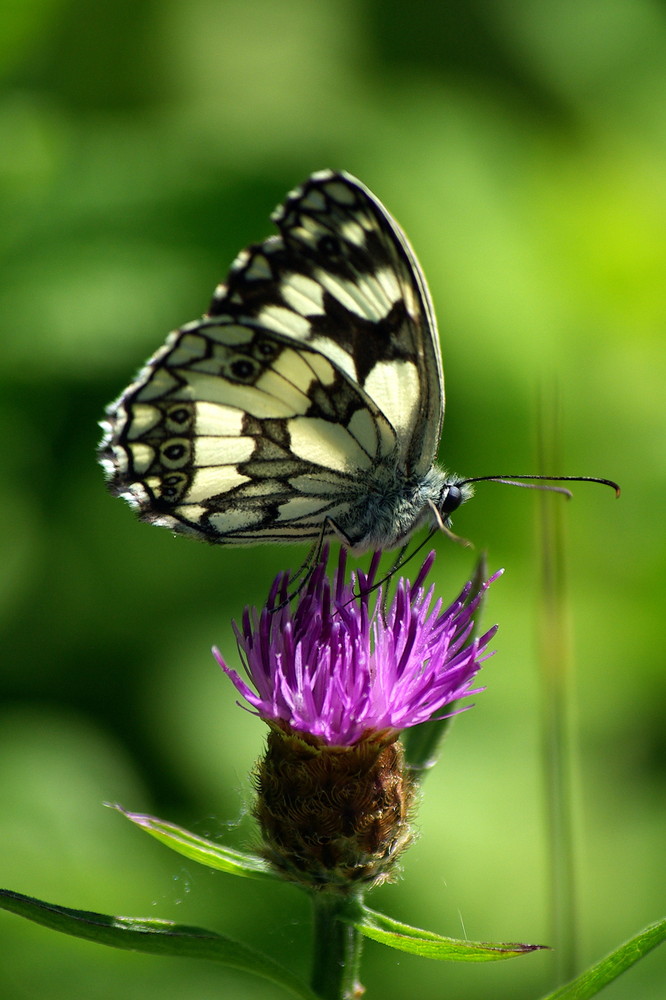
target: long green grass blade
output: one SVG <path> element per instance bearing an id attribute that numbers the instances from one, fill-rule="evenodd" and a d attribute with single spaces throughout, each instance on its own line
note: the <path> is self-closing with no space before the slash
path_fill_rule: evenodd
<path id="1" fill-rule="evenodd" d="M 542 1000 L 586 1000 L 597 995 L 603 988 L 614 980 L 666 939 L 666 918 L 647 927 L 596 964 L 566 985 L 542 998 Z"/>

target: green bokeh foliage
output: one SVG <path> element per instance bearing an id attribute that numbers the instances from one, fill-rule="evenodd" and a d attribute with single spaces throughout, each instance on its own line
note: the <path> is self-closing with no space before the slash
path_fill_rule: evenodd
<path id="1" fill-rule="evenodd" d="M 102 409 L 172 328 L 203 313 L 213 288 L 241 246 L 270 233 L 269 212 L 287 190 L 324 165 L 348 169 L 372 188 L 406 228 L 427 273 L 438 314 L 447 375 L 447 415 L 441 461 L 464 474 L 534 471 L 537 398 L 557 396 L 561 421 L 559 472 L 611 476 L 625 488 L 620 503 L 598 487 L 580 487 L 565 512 L 579 751 L 576 778 L 581 963 L 591 962 L 663 911 L 664 677 L 662 652 L 666 219 L 666 16 L 657 0 L 499 0 L 495 4 L 333 0 L 108 1 L 31 0 L 0 12 L 0 255 L 3 571 L 0 583 L 3 664 L 0 676 L 0 883 L 69 906 L 206 923 L 293 963 L 309 936 L 307 903 L 290 887 L 241 886 L 180 864 L 99 806 L 107 799 L 246 844 L 252 841 L 247 774 L 262 745 L 262 726 L 240 709 L 208 652 L 212 643 L 233 651 L 229 622 L 247 602 L 260 602 L 275 571 L 300 562 L 300 549 L 217 550 L 142 525 L 106 494 L 94 455 Z M 536 662 L 535 496 L 489 484 L 456 517 L 455 528 L 508 572 L 493 590 L 486 614 L 502 624 L 475 710 L 456 720 L 441 767 L 429 777 L 419 819 L 421 838 L 405 861 L 405 881 L 370 901 L 406 921 L 470 939 L 548 941 Z M 0 994 L 12 998 L 119 995 L 198 998 L 229 989 L 264 1000 L 277 994 L 268 985 L 199 965 L 105 952 L 0 915 Z M 549 987 L 546 955 L 499 968 L 444 969 L 367 946 L 367 987 L 390 1000 L 410 993 L 416 975 L 423 1000 L 442 996 L 529 998 Z M 663 996 L 664 958 L 655 955 L 608 991 L 609 998 Z M 441 538 L 436 570 L 443 595 L 452 597 L 472 568 L 473 556 Z"/>

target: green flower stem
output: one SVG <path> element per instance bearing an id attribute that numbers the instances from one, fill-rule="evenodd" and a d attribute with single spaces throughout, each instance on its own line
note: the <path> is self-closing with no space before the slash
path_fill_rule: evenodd
<path id="1" fill-rule="evenodd" d="M 570 637 L 570 617 L 566 593 L 566 540 L 562 506 L 553 495 L 541 493 L 538 514 L 541 565 L 539 643 L 539 672 L 541 683 L 541 715 L 542 753 L 549 860 L 549 885 L 551 931 L 556 967 L 555 976 L 558 983 L 571 979 L 579 967 L 578 944 L 579 940 L 576 869 L 574 797 L 574 766 L 576 751 L 572 709 L 573 667 Z M 538 454 L 539 469 L 557 469 L 559 464 L 559 436 L 557 399 L 555 391 L 544 395 L 540 402 Z"/>
<path id="2" fill-rule="evenodd" d="M 339 917 L 351 910 L 356 913 L 358 909 L 357 897 L 348 897 L 335 893 L 323 891 L 312 895 L 314 915 L 314 938 L 311 988 L 323 1000 L 351 1000 L 362 992 L 358 978 L 363 937 L 352 924 L 343 922 Z"/>

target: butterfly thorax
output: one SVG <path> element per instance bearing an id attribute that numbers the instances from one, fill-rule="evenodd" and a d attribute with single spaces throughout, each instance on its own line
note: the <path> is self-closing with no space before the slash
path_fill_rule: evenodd
<path id="1" fill-rule="evenodd" d="M 468 485 L 458 486 L 458 480 L 434 465 L 425 476 L 406 478 L 389 463 L 377 470 L 371 483 L 365 482 L 359 490 L 359 499 L 350 505 L 349 512 L 334 522 L 337 532 L 357 554 L 376 549 L 393 549 L 403 544 L 418 528 L 426 525 L 435 526 L 441 521 L 448 525 L 450 513 L 471 496 L 472 490 Z"/>

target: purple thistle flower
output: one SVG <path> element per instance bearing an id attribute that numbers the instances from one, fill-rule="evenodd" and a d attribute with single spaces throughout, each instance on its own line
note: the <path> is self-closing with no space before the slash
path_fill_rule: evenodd
<path id="1" fill-rule="evenodd" d="M 442 718 L 446 706 L 481 689 L 472 686 L 495 628 L 472 640 L 473 619 L 482 593 L 467 603 L 472 584 L 468 584 L 447 610 L 423 585 L 435 557 L 430 553 L 413 583 L 400 578 L 390 607 L 384 610 L 382 588 L 375 585 L 380 556 L 376 553 L 367 576 L 358 571 L 345 583 L 346 551 L 343 547 L 332 582 L 326 574 L 327 548 L 293 605 L 289 598 L 289 575 L 283 572 L 275 579 L 264 610 L 246 609 L 241 627 L 233 626 L 251 687 L 214 651 L 215 656 L 253 711 L 270 725 L 265 755 L 255 768 L 256 803 L 253 811 L 261 829 L 264 856 L 287 878 L 315 891 L 352 893 L 394 877 L 397 860 L 412 840 L 411 820 L 415 799 L 415 779 L 406 766 L 399 731 L 433 718 Z"/>
<path id="2" fill-rule="evenodd" d="M 352 573 L 350 583 L 345 582 L 346 550 L 342 548 L 332 586 L 326 574 L 327 549 L 299 595 L 295 607 L 288 601 L 289 573 L 280 573 L 274 582 L 264 610 L 245 609 L 241 629 L 233 625 L 246 672 L 256 691 L 226 664 L 218 650 L 213 650 L 218 662 L 255 713 L 275 728 L 305 736 L 327 746 L 351 747 L 368 738 L 391 743 L 402 730 L 433 718 L 444 718 L 446 706 L 483 689 L 471 687 L 497 626 L 470 642 L 474 613 L 482 594 L 465 604 L 472 586 L 469 582 L 456 600 L 443 611 L 441 598 L 433 602 L 433 586 L 426 592 L 423 585 L 436 555 L 431 551 L 413 584 L 401 577 L 389 609 L 382 611 L 382 587 L 373 590 L 380 554 L 374 556 L 368 576 Z M 500 573 L 495 574 L 482 588 L 486 589 Z"/>

